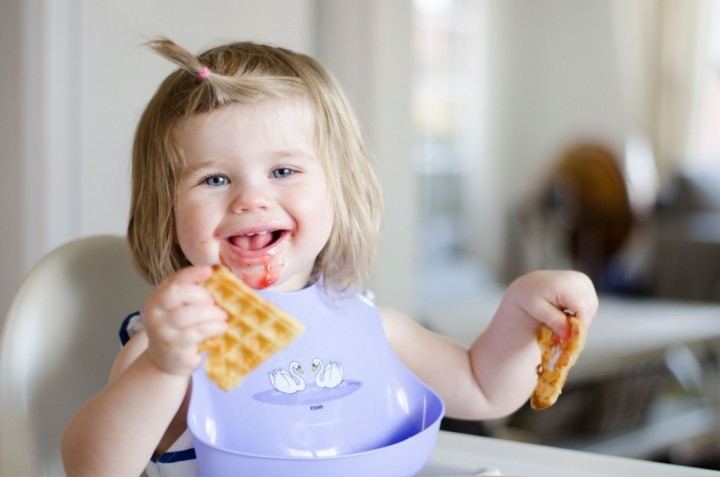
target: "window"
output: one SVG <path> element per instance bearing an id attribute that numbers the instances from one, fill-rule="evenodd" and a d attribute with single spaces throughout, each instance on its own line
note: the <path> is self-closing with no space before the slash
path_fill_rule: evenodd
<path id="1" fill-rule="evenodd" d="M 692 154 L 693 158 L 693 166 L 704 169 L 720 169 L 720 130 L 718 126 L 720 122 L 720 4 L 714 2 L 710 25 L 710 31 L 707 37 L 707 53 L 704 57 L 707 61 L 702 69 L 705 73 L 705 87 L 701 103 L 698 130 L 698 150 L 696 154 Z"/>
<path id="2" fill-rule="evenodd" d="M 481 24 L 486 1 L 440 0 L 415 0 L 415 64 L 413 102 L 415 131 L 414 156 L 421 192 L 421 299 L 426 303 L 438 303 L 467 292 L 473 292 L 485 269 L 468 245 L 477 239 L 467 240 L 467 235 L 473 235 L 473 215 L 483 213 L 482 206 L 469 207 L 468 194 L 473 194 L 478 187 L 478 175 L 473 172 L 483 164 L 484 136 L 483 114 L 485 97 L 484 54 L 485 30 Z"/>

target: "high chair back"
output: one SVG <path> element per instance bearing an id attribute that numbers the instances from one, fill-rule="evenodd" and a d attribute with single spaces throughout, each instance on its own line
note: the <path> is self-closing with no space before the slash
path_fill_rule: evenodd
<path id="1" fill-rule="evenodd" d="M 141 306 L 151 288 L 132 267 L 125 237 L 105 235 L 82 238 L 61 246 L 42 258 L 28 274 L 15 295 L 4 321 L 0 341 L 0 476 L 64 476 L 60 453 L 60 441 L 66 425 L 82 403 L 98 391 L 104 385 L 119 347 L 118 328 L 125 315 Z"/>

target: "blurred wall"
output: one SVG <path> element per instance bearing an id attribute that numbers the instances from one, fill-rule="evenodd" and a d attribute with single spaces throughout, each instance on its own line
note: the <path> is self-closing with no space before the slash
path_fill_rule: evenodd
<path id="1" fill-rule="evenodd" d="M 2 182 L 1 194 L 0 261 L 3 267 L 0 284 L 0 311 L 3 315 L 24 274 L 45 253 L 70 239 L 91 234 L 125 232 L 129 199 L 129 170 L 132 136 L 139 115 L 161 80 L 175 67 L 140 45 L 149 37 L 166 34 L 194 52 L 230 39 L 251 39 L 271 42 L 313 54 L 315 9 L 313 0 L 271 0 L 259 2 L 248 0 L 210 0 L 201 3 L 188 0 L 93 0 L 2 0 L 0 7 L 0 65 L 2 117 L 0 162 Z"/>
<path id="2" fill-rule="evenodd" d="M 386 302 L 407 310 L 414 302 L 414 248 L 407 232 L 415 229 L 415 195 L 409 152 L 411 145 L 409 89 L 411 70 L 411 2 L 355 1 L 274 0 L 268 1 L 211 0 L 204 2 L 159 0 L 95 1 L 51 0 L 8 0 L 2 4 L 2 64 L 16 67 L 1 69 L 5 84 L 16 88 L 2 88 L 2 161 L 2 262 L 5 266 L 0 291 L 0 311 L 3 315 L 23 276 L 40 257 L 60 244 L 81 236 L 104 233 L 124 234 L 128 212 L 131 143 L 137 119 L 155 89 L 174 66 L 140 45 L 149 37 L 165 35 L 196 52 L 220 42 L 239 39 L 264 41 L 309 53 L 327 65 L 339 79 L 359 114 L 372 153 L 376 156 L 386 193 L 387 207 L 373 287 Z"/>
<path id="3" fill-rule="evenodd" d="M 22 215 L 18 208 L 18 197 L 21 193 L 22 188 L 19 183 L 22 177 L 22 150 L 20 141 L 22 110 L 21 94 L 22 86 L 20 64 L 20 52 L 17 46 L 20 42 L 22 34 L 21 21 L 21 0 L 6 0 L 0 3 L 0 66 L 0 110 L 0 190 L 0 323 L 7 305 L 16 288 L 25 265 L 23 260 L 22 231 L 23 224 Z"/>
<path id="4" fill-rule="evenodd" d="M 188 0 L 94 0 L 5 0 L 0 3 L 1 120 L 0 255 L 0 312 L 2 316 L 23 275 L 45 252 L 75 237 L 100 233 L 124 233 L 128 207 L 130 147 L 136 121 L 151 94 L 172 66 L 141 46 L 146 37 L 168 35 L 194 51 L 231 39 L 256 39 L 291 47 L 317 56 L 337 76 L 357 110 L 371 151 L 377 159 L 387 205 L 373 287 L 382 301 L 412 313 L 417 302 L 417 262 L 418 186 L 411 158 L 412 145 L 411 100 L 413 35 L 412 0 L 385 1 L 379 0 L 209 0 L 201 4 Z M 611 3 L 604 0 L 487 0 L 487 7 L 476 10 L 489 17 L 478 25 L 488 29 L 489 119 L 491 147 L 477 153 L 477 165 L 466 174 L 470 182 L 482 174 L 482 186 L 468 186 L 468 236 L 475 238 L 479 261 L 496 267 L 502 254 L 505 217 L 540 177 L 562 143 L 580 135 L 601 136 L 616 144 L 623 142 L 623 116 L 615 63 Z"/>
<path id="5" fill-rule="evenodd" d="M 381 229 L 378 254 L 371 287 L 381 302 L 414 315 L 417 307 L 417 266 L 418 188 L 412 155 L 413 139 L 411 104 L 413 60 L 412 0 L 318 0 L 317 56 L 334 74 L 346 92 L 359 118 L 370 152 L 376 161 L 384 196 L 384 220 Z"/>
<path id="6" fill-rule="evenodd" d="M 500 268 L 498 261 L 506 241 L 505 232 L 508 220 L 512 220 L 521 202 L 528 200 L 546 177 L 549 169 L 568 145 L 583 139 L 600 140 L 618 153 L 623 151 L 626 135 L 625 114 L 616 55 L 612 3 L 605 0 L 503 0 L 489 2 L 488 12 L 489 44 L 489 97 L 490 105 L 488 161 L 494 170 L 492 187 L 493 207 L 472 219 L 477 235 L 489 235 L 479 253 L 483 261 Z M 489 195 L 487 191 L 468 187 L 469 193 Z"/>

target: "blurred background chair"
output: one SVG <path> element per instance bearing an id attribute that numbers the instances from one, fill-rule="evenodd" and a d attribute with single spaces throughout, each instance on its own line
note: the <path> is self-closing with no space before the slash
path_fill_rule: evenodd
<path id="1" fill-rule="evenodd" d="M 98 391 L 105 383 L 116 353 L 119 349 L 118 328 L 123 317 L 141 306 L 151 288 L 132 267 L 125 238 L 118 236 L 94 236 L 76 240 L 57 248 L 39 261 L 29 273 L 15 295 L 4 322 L 0 342 L 0 476 L 64 476 L 59 444 L 67 423 L 82 403 Z"/>
<path id="2" fill-rule="evenodd" d="M 566 148 L 563 152 L 538 191 L 519 207 L 517 218 L 513 222 L 517 229 L 510 233 L 512 242 L 508 252 L 512 262 L 527 262 L 508 266 L 515 276 L 534 268 L 571 268 L 585 272 L 593 281 L 598 291 L 607 291 L 613 288 L 613 262 L 630 237 L 636 224 L 623 171 L 619 160 L 610 148 L 601 143 L 583 142 Z"/>
<path id="3" fill-rule="evenodd" d="M 597 288 L 604 289 L 607 283 L 608 268 L 613 258 L 628 238 L 634 222 L 625 181 L 618 160 L 608 148 L 598 144 L 583 143 L 569 149 L 561 158 L 553 172 L 544 192 L 541 197 L 541 212 L 565 238 L 565 246 L 574 268 L 585 272 L 592 278 Z"/>

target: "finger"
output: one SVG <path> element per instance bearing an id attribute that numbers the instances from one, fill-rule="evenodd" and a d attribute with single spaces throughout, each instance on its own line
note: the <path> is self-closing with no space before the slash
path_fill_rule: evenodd
<path id="1" fill-rule="evenodd" d="M 598 298 L 593 285 L 589 278 L 584 275 L 580 275 L 577 280 L 577 286 L 573 288 L 574 292 L 561 295 L 558 299 L 559 306 L 565 310 L 569 310 L 580 320 L 589 326 L 592 320 L 596 314 L 598 309 Z"/>
<path id="2" fill-rule="evenodd" d="M 182 330 L 186 328 L 196 326 L 204 322 L 226 322 L 227 318 L 227 314 L 222 308 L 212 305 L 203 304 L 199 305 L 190 305 L 184 306 L 173 311 L 168 320 L 168 324 L 177 329 Z"/>
<path id="3" fill-rule="evenodd" d="M 567 332 L 567 315 L 575 313 L 567 307 L 560 307 L 555 304 L 545 301 L 543 306 L 541 307 L 538 316 L 535 317 L 544 323 L 553 330 L 553 332 L 561 336 L 565 336 Z"/>
<path id="4" fill-rule="evenodd" d="M 200 342 L 206 339 L 214 337 L 220 335 L 224 333 L 228 330 L 228 325 L 226 321 L 205 321 L 207 322 L 202 322 L 197 325 L 194 330 L 197 341 Z"/>
<path id="5" fill-rule="evenodd" d="M 203 320 L 181 329 L 176 330 L 173 337 L 173 344 L 180 346 L 193 346 L 198 344 L 206 339 L 219 335 L 227 331 L 228 325 L 226 321 L 222 320 Z"/>
<path id="6" fill-rule="evenodd" d="M 574 316 L 584 323 L 589 326 L 597 311 L 597 302 L 586 301 L 588 302 L 581 302 L 574 305 L 568 305 L 564 310 L 568 314 Z"/>
<path id="7" fill-rule="evenodd" d="M 182 269 L 173 275 L 172 280 L 178 283 L 197 284 L 201 283 L 208 279 L 212 274 L 212 266 L 198 265 L 200 266 L 189 266 Z"/>
<path id="8" fill-rule="evenodd" d="M 168 286 L 175 284 L 199 284 L 207 280 L 212 274 L 212 267 L 208 266 L 190 266 L 183 268 L 168 277 L 160 283 L 159 287 Z"/>
<path id="9" fill-rule="evenodd" d="M 203 287 L 193 283 L 174 282 L 165 283 L 158 288 L 148 300 L 149 305 L 158 307 L 164 310 L 172 310 L 186 305 L 213 304 L 214 300 L 208 291 Z"/>

